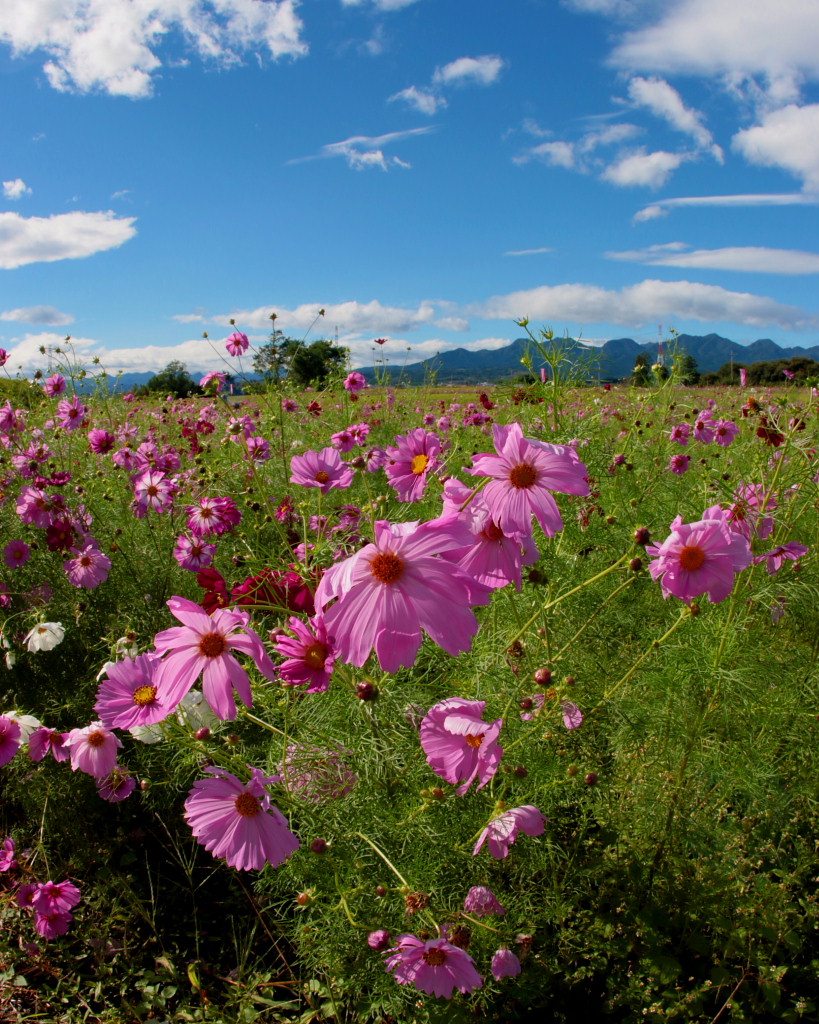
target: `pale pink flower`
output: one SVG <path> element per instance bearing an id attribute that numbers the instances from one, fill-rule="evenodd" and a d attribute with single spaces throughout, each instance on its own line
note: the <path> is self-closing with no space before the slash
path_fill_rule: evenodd
<path id="1" fill-rule="evenodd" d="M 390 955 L 386 961 L 386 970 L 393 973 L 395 980 L 402 985 L 412 984 L 417 990 L 438 997 L 450 999 L 456 989 L 465 994 L 480 988 L 483 980 L 475 967 L 474 961 L 465 950 L 453 945 L 443 938 L 436 938 L 425 941 L 411 934 L 403 934 L 398 937 L 396 947 L 387 951 Z"/>
<path id="2" fill-rule="evenodd" d="M 356 394 L 362 390 L 367 388 L 368 384 L 366 378 L 360 373 L 353 371 L 347 377 L 343 383 L 344 388 L 352 394 Z"/>
<path id="3" fill-rule="evenodd" d="M 57 425 L 62 428 L 71 431 L 78 429 L 82 424 L 88 408 L 74 395 L 70 401 L 64 399 L 59 402 L 57 406 Z"/>
<path id="4" fill-rule="evenodd" d="M 151 508 L 158 513 L 163 513 L 171 507 L 177 488 L 174 482 L 163 473 L 155 470 L 150 470 L 139 474 L 133 482 L 134 495 L 137 505 L 144 510 Z"/>
<path id="5" fill-rule="evenodd" d="M 66 381 L 65 377 L 58 373 L 56 373 L 43 381 L 44 393 L 50 397 L 58 396 L 66 392 Z"/>
<path id="6" fill-rule="evenodd" d="M 234 500 L 228 497 L 203 497 L 195 504 L 185 508 L 188 528 L 195 537 L 199 538 L 213 534 L 218 535 L 232 532 L 241 520 L 241 514 Z"/>
<path id="7" fill-rule="evenodd" d="M 196 572 L 211 565 L 217 549 L 215 544 L 207 544 L 201 539 L 191 539 L 184 535 L 179 535 L 173 553 L 174 558 L 182 568 Z"/>
<path id="8" fill-rule="evenodd" d="M 212 391 L 216 393 L 221 391 L 226 382 L 227 376 L 225 372 L 219 371 L 210 371 L 203 376 L 199 382 L 199 386 L 206 392 Z"/>
<path id="9" fill-rule="evenodd" d="M 521 973 L 521 964 L 519 959 L 512 951 L 504 947 L 495 952 L 492 958 L 491 965 L 491 973 L 497 982 L 506 977 L 514 977 Z"/>
<path id="10" fill-rule="evenodd" d="M 248 349 L 249 345 L 248 337 L 243 333 L 239 332 L 235 332 L 226 338 L 225 345 L 227 350 L 231 356 L 240 356 Z"/>
<path id="11" fill-rule="evenodd" d="M 478 790 L 493 778 L 499 766 L 504 751 L 496 743 L 503 723 L 502 717 L 489 724 L 481 719 L 486 705 L 484 701 L 470 701 L 459 698 L 448 698 L 431 707 L 421 723 L 420 732 L 421 745 L 433 770 L 450 784 L 462 783 L 456 791 L 459 796 L 465 795 L 474 780 L 478 779 Z"/>
<path id="12" fill-rule="evenodd" d="M 418 428 L 405 435 L 397 435 L 395 439 L 398 445 L 386 447 L 388 459 L 384 466 L 390 485 L 396 490 L 399 501 L 416 502 L 422 498 L 427 485 L 428 475 L 438 467 L 441 450 L 441 440 L 435 433 L 429 433 L 422 428 Z"/>
<path id="13" fill-rule="evenodd" d="M 291 460 L 291 473 L 290 482 L 307 487 L 319 487 L 322 494 L 326 494 L 333 488 L 345 489 L 351 486 L 355 475 L 354 470 L 342 462 L 339 453 L 335 448 L 328 446 L 317 452 L 309 450 L 302 455 L 293 456 Z"/>
<path id="14" fill-rule="evenodd" d="M 479 917 L 495 914 L 502 915 L 506 913 L 506 909 L 498 900 L 492 890 L 484 886 L 472 886 L 469 891 L 464 901 L 464 911 Z"/>
<path id="15" fill-rule="evenodd" d="M 731 530 L 742 535 L 749 541 L 754 538 L 765 539 L 771 535 L 775 524 L 773 518 L 763 513 L 777 509 L 777 499 L 772 495 L 767 493 L 764 485 L 759 484 L 741 485 L 734 494 L 734 504 L 727 510 L 727 517 Z"/>
<path id="16" fill-rule="evenodd" d="M 739 433 L 739 427 L 733 420 L 718 420 L 713 423 L 714 429 L 714 440 L 718 446 L 728 447 Z"/>
<path id="17" fill-rule="evenodd" d="M 520 831 L 532 837 L 542 834 L 545 828 L 545 818 L 537 808 L 531 805 L 525 805 L 503 812 L 492 820 L 480 835 L 472 853 L 477 856 L 487 839 L 491 856 L 496 859 L 503 859 L 508 856 L 509 848 L 516 840 Z"/>
<path id="18" fill-rule="evenodd" d="M 101 551 L 91 542 L 78 551 L 75 557 L 65 562 L 64 567 L 70 583 L 77 587 L 85 589 L 93 589 L 106 580 L 111 566 L 111 559 Z"/>
<path id="19" fill-rule="evenodd" d="M 84 728 L 71 729 L 63 744 L 70 749 L 71 764 L 73 772 L 79 770 L 96 778 L 107 777 L 115 767 L 117 756 L 117 749 L 122 747 L 122 743 L 101 721 L 97 721 Z"/>

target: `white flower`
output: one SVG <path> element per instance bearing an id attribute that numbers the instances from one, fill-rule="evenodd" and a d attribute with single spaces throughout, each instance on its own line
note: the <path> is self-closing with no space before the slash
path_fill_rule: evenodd
<path id="1" fill-rule="evenodd" d="M 221 722 L 212 711 L 201 692 L 195 691 L 189 691 L 182 699 L 177 711 L 177 717 L 182 724 L 195 732 L 204 727 L 214 730 L 220 726 Z"/>
<path id="2" fill-rule="evenodd" d="M 136 726 L 129 730 L 130 735 L 135 739 L 145 744 L 152 744 L 160 742 L 166 738 L 162 726 L 162 722 L 150 725 Z"/>
<path id="3" fill-rule="evenodd" d="M 111 661 L 106 661 L 98 673 L 96 677 L 96 681 L 98 682 L 105 676 L 106 676 L 111 668 L 115 667 L 116 663 Z"/>
<path id="4" fill-rule="evenodd" d="M 15 721 L 18 725 L 20 729 L 20 743 L 23 744 L 27 743 L 30 736 L 34 731 L 42 726 L 41 722 L 33 716 L 14 711 L 6 712 L 6 717 Z"/>
<path id="5" fill-rule="evenodd" d="M 45 622 L 34 627 L 25 637 L 26 648 L 31 652 L 44 651 L 50 651 L 64 640 L 65 630 L 61 623 Z"/>
<path id="6" fill-rule="evenodd" d="M 127 635 L 120 638 L 116 641 L 115 650 L 116 655 L 120 657 L 126 657 L 136 658 L 138 653 L 138 645 L 132 633 L 130 637 Z"/>

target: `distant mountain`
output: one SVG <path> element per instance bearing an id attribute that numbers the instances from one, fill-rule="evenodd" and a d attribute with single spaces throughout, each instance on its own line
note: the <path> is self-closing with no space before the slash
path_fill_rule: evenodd
<path id="1" fill-rule="evenodd" d="M 535 374 L 543 363 L 529 339 L 520 337 L 501 349 L 469 350 L 462 348 L 444 352 L 430 359 L 400 367 L 388 364 L 392 383 L 420 384 L 433 379 L 440 383 L 476 384 L 509 381 L 526 372 L 522 359 L 530 354 Z M 714 372 L 733 359 L 735 364 L 749 365 L 754 362 L 805 357 L 819 361 L 819 346 L 808 348 L 779 346 L 770 339 L 760 339 L 749 345 L 741 345 L 713 333 L 705 336 L 679 335 L 677 346 L 695 359 L 700 372 Z M 590 346 L 572 339 L 563 339 L 566 351 L 591 363 L 593 376 L 601 380 L 619 380 L 632 375 L 636 357 L 642 353 L 653 363 L 658 360 L 658 343 L 642 345 L 629 338 L 607 340 L 602 346 Z M 376 380 L 375 367 L 365 367 L 358 370 L 372 383 Z"/>

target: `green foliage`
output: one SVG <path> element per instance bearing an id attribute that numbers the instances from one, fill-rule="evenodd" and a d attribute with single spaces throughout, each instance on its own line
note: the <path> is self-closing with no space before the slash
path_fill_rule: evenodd
<path id="1" fill-rule="evenodd" d="M 184 364 L 174 359 L 162 370 L 151 378 L 145 386 L 148 393 L 153 394 L 166 395 L 170 394 L 177 398 L 186 398 L 192 395 L 202 394 L 202 390 L 188 373 Z"/>
<path id="2" fill-rule="evenodd" d="M 286 337 L 279 331 L 274 329 L 270 341 L 259 349 L 253 359 L 253 368 L 269 382 L 286 378 L 293 384 L 300 387 L 325 384 L 332 375 L 340 373 L 344 368 L 348 355 L 348 350 L 325 339 L 318 339 L 310 343 Z"/>

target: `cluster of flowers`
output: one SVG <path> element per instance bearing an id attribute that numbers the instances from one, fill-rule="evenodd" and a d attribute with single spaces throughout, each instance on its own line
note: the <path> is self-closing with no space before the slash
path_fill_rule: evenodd
<path id="1" fill-rule="evenodd" d="M 713 407 L 699 412 L 693 425 L 687 422 L 683 422 L 674 426 L 670 432 L 670 439 L 683 447 L 687 446 L 691 437 L 702 444 L 715 443 L 722 447 L 729 447 L 739 433 L 739 427 L 732 419 L 714 419 Z M 673 455 L 668 464 L 668 469 L 680 476 L 688 470 L 690 463 L 690 455 Z"/>
<path id="2" fill-rule="evenodd" d="M 66 879 L 58 884 L 51 881 L 26 883 L 18 882 L 15 899 L 17 906 L 33 913 L 35 931 L 42 938 L 50 940 L 66 933 L 73 919 L 72 910 L 81 900 L 80 891 L 70 880 Z M 19 868 L 14 840 L 9 836 L 0 847 L 0 873 L 14 872 Z"/>

